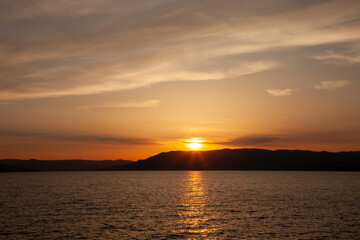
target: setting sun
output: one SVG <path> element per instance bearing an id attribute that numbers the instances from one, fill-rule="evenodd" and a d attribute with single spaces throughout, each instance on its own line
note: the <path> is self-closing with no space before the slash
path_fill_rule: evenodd
<path id="1" fill-rule="evenodd" d="M 197 138 L 193 138 L 185 140 L 186 143 L 188 148 L 191 150 L 195 151 L 197 150 L 201 150 L 203 148 L 203 144 L 201 144 L 205 141 L 204 140 Z"/>

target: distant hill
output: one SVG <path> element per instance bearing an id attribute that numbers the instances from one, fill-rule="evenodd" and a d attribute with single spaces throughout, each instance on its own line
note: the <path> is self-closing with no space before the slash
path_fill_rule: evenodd
<path id="1" fill-rule="evenodd" d="M 203 151 L 176 151 L 161 153 L 143 160 L 136 161 L 136 162 L 124 160 L 42 160 L 31 159 L 29 160 L 9 159 L 0 160 L 0 172 L 40 171 L 83 171 L 106 170 L 291 170 L 295 170 L 304 171 L 308 170 L 317 171 L 360 171 L 360 151 L 348 152 L 318 152 L 298 150 L 281 150 L 247 149 L 221 149 L 223 150 Z"/>
<path id="2" fill-rule="evenodd" d="M 145 160 L 141 160 L 129 164 L 109 168 L 112 170 L 298 170 L 303 171 L 307 170 L 318 171 L 360 171 L 360 152 L 340 152 L 336 153 L 330 152 L 318 152 L 298 150 L 278 150 L 274 151 L 261 149 L 222 149 L 224 150 L 202 151 L 175 151 L 163 153 L 153 156 Z"/>
<path id="3" fill-rule="evenodd" d="M 90 171 L 107 169 L 111 167 L 118 166 L 125 164 L 131 163 L 133 161 L 121 160 L 40 160 L 32 159 L 28 160 L 10 159 L 4 159 L 0 161 L 0 172 L 30 171 Z"/>
<path id="4" fill-rule="evenodd" d="M 22 168 L 14 167 L 0 164 L 0 172 L 25 172 L 34 171 L 36 170 Z"/>

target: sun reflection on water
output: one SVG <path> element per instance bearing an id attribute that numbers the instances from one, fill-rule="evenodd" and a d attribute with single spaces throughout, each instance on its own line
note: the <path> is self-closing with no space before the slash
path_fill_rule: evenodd
<path id="1" fill-rule="evenodd" d="M 206 239 L 214 239 L 210 236 L 217 231 L 214 225 L 210 223 L 209 213 L 209 209 L 207 209 L 208 203 L 209 202 L 208 195 L 206 191 L 206 186 L 204 182 L 203 176 L 201 171 L 188 171 L 188 178 L 186 182 L 186 188 L 182 200 L 182 209 L 179 215 L 181 216 L 183 228 L 182 233 L 186 233 L 191 234 L 193 240 L 194 239 L 206 237 Z"/>

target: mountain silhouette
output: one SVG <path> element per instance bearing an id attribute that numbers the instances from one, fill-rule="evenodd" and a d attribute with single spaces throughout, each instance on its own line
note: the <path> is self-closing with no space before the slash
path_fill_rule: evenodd
<path id="1" fill-rule="evenodd" d="M 98 170 L 107 169 L 114 166 L 121 166 L 121 165 L 130 163 L 133 161 L 123 160 L 70 160 L 40 160 L 32 159 L 28 160 L 10 159 L 4 159 L 0 161 L 0 172 L 4 172 L 27 171 L 91 171 Z"/>
<path id="2" fill-rule="evenodd" d="M 221 149 L 223 150 L 201 151 L 174 151 L 161 153 L 143 160 L 136 161 L 118 160 L 40 160 L 32 159 L 28 160 L 10 159 L 6 159 L 0 160 L 0 172 L 42 171 L 84 171 L 107 170 L 274 170 L 305 171 L 309 170 L 314 171 L 360 171 L 360 151 L 346 152 L 319 152 L 299 150 L 277 150 L 251 149 Z"/>
<path id="3" fill-rule="evenodd" d="M 153 156 L 145 160 L 142 160 L 124 165 L 109 168 L 109 170 L 298 170 L 303 171 L 307 170 L 318 171 L 360 171 L 360 152 L 318 152 L 299 150 L 281 150 L 247 149 L 221 149 L 223 150 L 203 151 L 175 151 L 163 153 Z"/>
<path id="4" fill-rule="evenodd" d="M 20 168 L 6 165 L 0 164 L 0 172 L 25 172 L 36 171 L 36 170 L 25 168 Z"/>

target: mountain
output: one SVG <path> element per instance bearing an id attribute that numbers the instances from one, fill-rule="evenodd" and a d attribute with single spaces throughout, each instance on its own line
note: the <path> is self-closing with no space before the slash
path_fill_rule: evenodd
<path id="1" fill-rule="evenodd" d="M 4 159 L 0 161 L 0 172 L 17 171 L 86 171 L 101 170 L 116 166 L 121 166 L 121 165 L 130 163 L 133 161 L 121 160 L 68 160 L 40 160 L 32 159 L 28 160 L 10 159 Z"/>
<path id="2" fill-rule="evenodd" d="M 360 171 L 360 152 L 318 152 L 298 150 L 281 150 L 247 149 L 221 149 L 223 150 L 203 151 L 175 151 L 158 154 L 147 159 L 120 166 L 109 168 L 112 170 L 292 170 L 333 171 Z"/>
<path id="3" fill-rule="evenodd" d="M 203 151 L 175 151 L 163 153 L 136 162 L 124 160 L 42 160 L 31 159 L 29 160 L 9 159 L 0 160 L 0 172 L 37 171 L 82 171 L 105 170 L 294 170 L 333 171 L 360 171 L 360 151 L 348 152 L 318 152 L 298 150 L 281 150 L 247 149 L 221 149 L 223 150 Z"/>

